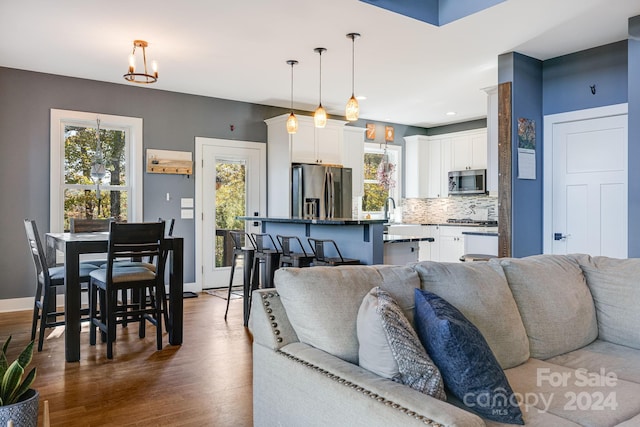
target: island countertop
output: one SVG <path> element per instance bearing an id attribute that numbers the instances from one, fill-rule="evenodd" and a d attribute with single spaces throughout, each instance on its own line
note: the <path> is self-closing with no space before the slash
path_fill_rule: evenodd
<path id="1" fill-rule="evenodd" d="M 392 234 L 383 234 L 383 243 L 403 243 L 415 241 L 421 241 L 434 242 L 435 240 L 433 237 L 417 236 L 398 235 Z"/>
<path id="2" fill-rule="evenodd" d="M 281 217 L 249 216 L 239 216 L 238 219 L 258 223 L 262 233 L 269 233 L 275 240 L 278 235 L 299 237 L 305 246 L 309 245 L 308 238 L 333 240 L 339 248 L 340 252 L 344 257 L 358 259 L 360 263 L 370 265 L 383 263 L 383 232 L 385 219 L 329 218 L 303 218 Z M 337 251 L 333 251 L 329 244 L 327 256 L 337 256 Z"/>
<path id="3" fill-rule="evenodd" d="M 315 224 L 336 225 L 352 225 L 375 224 L 382 224 L 388 221 L 383 219 L 365 219 L 343 218 L 314 218 L 292 217 L 272 217 L 250 216 L 238 216 L 237 218 L 241 220 L 257 221 L 261 221 L 279 223 Z"/>

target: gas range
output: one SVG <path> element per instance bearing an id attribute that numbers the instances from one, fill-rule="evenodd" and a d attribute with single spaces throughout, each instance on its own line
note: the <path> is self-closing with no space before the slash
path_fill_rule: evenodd
<path id="1" fill-rule="evenodd" d="M 460 219 L 450 218 L 445 221 L 449 224 L 459 224 L 466 225 L 489 226 L 498 226 L 498 220 L 475 220 L 468 218 Z"/>

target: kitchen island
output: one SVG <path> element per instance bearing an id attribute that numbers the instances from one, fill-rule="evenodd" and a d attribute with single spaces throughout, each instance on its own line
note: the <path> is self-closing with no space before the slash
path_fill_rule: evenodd
<path id="1" fill-rule="evenodd" d="M 261 229 L 263 233 L 269 233 L 275 240 L 277 235 L 297 236 L 301 239 L 307 252 L 311 252 L 307 239 L 310 237 L 318 239 L 333 239 L 338 246 L 343 257 L 359 259 L 362 265 L 383 264 L 383 239 L 384 219 L 320 218 L 301 218 L 242 216 L 237 219 L 249 221 L 257 221 L 261 223 Z M 328 247 L 326 255 L 331 257 L 337 255 L 333 249 Z M 298 250 L 294 246 L 293 250 Z"/>

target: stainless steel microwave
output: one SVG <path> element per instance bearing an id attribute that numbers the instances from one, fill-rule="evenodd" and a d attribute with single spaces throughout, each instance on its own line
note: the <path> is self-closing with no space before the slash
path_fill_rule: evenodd
<path id="1" fill-rule="evenodd" d="M 478 169 L 476 170 L 470 170 L 450 171 L 448 174 L 448 185 L 449 195 L 486 194 L 486 169 Z"/>

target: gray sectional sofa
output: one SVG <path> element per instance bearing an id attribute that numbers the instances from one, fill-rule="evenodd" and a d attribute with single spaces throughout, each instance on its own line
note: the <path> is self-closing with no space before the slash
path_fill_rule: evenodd
<path id="1" fill-rule="evenodd" d="M 250 329 L 253 334 L 253 417 L 255 426 L 496 426 L 507 425 L 480 417 L 450 396 L 442 401 L 364 369 L 358 365 L 359 344 L 356 325 L 361 301 L 377 285 L 393 296 L 409 321 L 414 322 L 414 288 L 427 290 L 443 298 L 460 311 L 481 332 L 517 397 L 525 425 L 552 427 L 575 426 L 640 426 L 640 259 L 622 260 L 584 255 L 539 255 L 522 259 L 508 258 L 457 264 L 426 262 L 405 266 L 365 266 L 286 268 L 276 271 L 274 289 L 256 291 L 253 296 Z"/>

